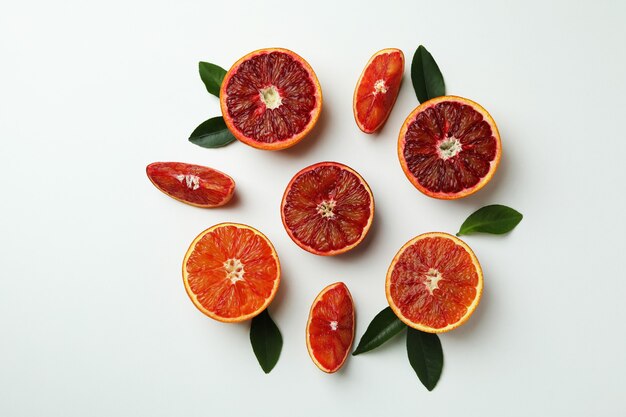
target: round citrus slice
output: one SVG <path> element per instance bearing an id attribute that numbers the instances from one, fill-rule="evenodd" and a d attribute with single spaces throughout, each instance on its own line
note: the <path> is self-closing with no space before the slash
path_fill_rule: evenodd
<path id="1" fill-rule="evenodd" d="M 334 162 L 322 162 L 304 168 L 293 177 L 286 189 L 282 199 L 281 212 L 283 224 L 288 234 L 295 243 L 306 251 L 319 255 L 336 255 L 352 249 L 362 241 L 370 228 L 374 214 L 374 200 L 371 190 L 363 178 L 354 170 L 342 164 Z"/>
<path id="2" fill-rule="evenodd" d="M 234 193 L 235 183 L 231 177 L 217 170 L 208 167 L 178 162 L 156 162 L 147 166 L 146 171 L 148 177 L 155 187 L 170 197 L 187 204 L 204 208 L 210 208 L 224 205 L 231 199 Z"/>
<path id="3" fill-rule="evenodd" d="M 306 136 L 316 123 L 320 113 L 322 104 L 322 92 L 317 78 L 313 70 L 305 60 L 290 50 L 278 48 L 268 48 L 255 51 L 246 55 L 235 63 L 227 73 L 222 83 L 220 94 L 220 103 L 223 117 L 228 128 L 237 139 L 256 148 L 270 150 L 280 150 L 294 145 Z"/>
<path id="4" fill-rule="evenodd" d="M 262 312 L 274 298 L 280 282 L 280 265 L 278 257 L 270 241 L 259 231 L 249 226 L 232 223 L 222 223 L 213 226 L 198 235 L 187 250 L 183 263 L 183 279 L 186 291 L 194 304 L 201 312 L 216 320 L 224 322 L 240 322 L 251 318 Z"/>
<path id="5" fill-rule="evenodd" d="M 342 281 L 330 285 L 323 289 L 314 301 L 310 311 L 306 329 L 306 341 L 309 354 L 316 366 L 324 372 L 333 373 L 340 369 L 345 362 L 352 346 L 355 330 L 355 310 L 351 295 L 346 285 Z"/>
<path id="6" fill-rule="evenodd" d="M 404 55 L 400 49 L 388 48 L 377 52 L 372 56 L 366 65 L 356 85 L 353 98 L 353 110 L 355 119 L 358 126 L 364 133 L 372 133 L 380 129 L 387 119 L 394 105 L 398 95 L 404 70 Z"/>
<path id="7" fill-rule="evenodd" d="M 418 190 L 429 196 L 441 199 L 456 199 L 470 195 L 482 188 L 494 175 L 501 157 L 501 141 L 496 124 L 487 111 L 477 103 L 464 98 L 452 96 L 443 96 L 428 101 L 417 107 L 406 119 L 400 131 L 398 145 L 398 154 L 402 168 L 407 177 Z"/>
<path id="8" fill-rule="evenodd" d="M 388 270 L 386 278 L 386 295 L 391 308 L 402 321 L 409 326 L 425 332 L 438 333 L 449 331 L 465 323 L 474 311 L 480 300 L 483 288 L 483 275 L 479 262 L 470 248 L 462 240 L 446 233 L 434 232 L 420 235 L 407 242 L 395 256 Z"/>

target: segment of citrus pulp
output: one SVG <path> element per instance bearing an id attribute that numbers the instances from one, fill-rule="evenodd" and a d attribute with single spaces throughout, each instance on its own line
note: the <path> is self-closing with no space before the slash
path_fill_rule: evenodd
<path id="1" fill-rule="evenodd" d="M 388 48 L 377 52 L 372 56 L 366 65 L 356 85 L 353 98 L 353 110 L 355 119 L 358 126 L 364 133 L 372 133 L 380 129 L 387 119 L 394 105 L 398 95 L 404 70 L 404 55 L 400 49 Z"/>
<path id="2" fill-rule="evenodd" d="M 426 195 L 441 199 L 455 199 L 467 196 L 481 189 L 494 175 L 501 157 L 501 141 L 496 124 L 487 111 L 477 103 L 464 98 L 452 96 L 443 96 L 428 101 L 420 105 L 407 117 L 400 131 L 398 143 L 398 154 L 403 171 L 416 188 Z"/>
<path id="3" fill-rule="evenodd" d="M 305 60 L 290 50 L 279 48 L 268 48 L 252 52 L 237 61 L 227 73 L 222 83 L 220 94 L 220 103 L 223 117 L 228 128 L 237 139 L 255 148 L 271 150 L 280 150 L 294 145 L 306 136 L 318 120 L 322 104 L 322 92 L 317 78 L 313 70 Z"/>
<path id="4" fill-rule="evenodd" d="M 319 255 L 336 255 L 352 249 L 362 241 L 369 230 L 374 216 L 374 200 L 371 190 L 363 178 L 354 170 L 342 164 L 334 162 L 321 162 L 305 168 L 296 174 L 288 185 L 282 198 L 281 211 L 283 224 L 288 234 L 295 243 L 306 251 Z"/>
<path id="5" fill-rule="evenodd" d="M 386 295 L 391 308 L 402 321 L 409 326 L 422 331 L 432 333 L 439 333 L 451 330 L 466 322 L 474 311 L 480 300 L 483 288 L 483 275 L 479 262 L 470 248 L 462 240 L 446 233 L 434 232 L 420 235 L 407 242 L 395 256 L 388 270 L 386 278 Z"/>
<path id="6" fill-rule="evenodd" d="M 330 285 L 323 289 L 314 301 L 310 311 L 306 329 L 306 341 L 309 354 L 316 366 L 323 371 L 329 373 L 336 372 L 344 363 L 350 351 L 353 342 L 355 330 L 355 310 L 351 295 L 346 285 L 342 281 Z"/>
<path id="7" fill-rule="evenodd" d="M 222 322 L 240 322 L 251 318 L 262 312 L 274 298 L 280 282 L 280 263 L 276 252 L 270 241 L 259 231 L 249 226 L 233 223 L 220 223 L 209 228 L 196 237 L 188 249 L 183 262 L 183 280 L 187 293 L 197 308 L 209 317 Z"/>
<path id="8" fill-rule="evenodd" d="M 177 200 L 194 206 L 208 208 L 221 206 L 229 202 L 234 193 L 235 183 L 231 177 L 217 170 L 208 167 L 178 162 L 156 162 L 147 166 L 146 172 L 150 180 L 160 191 Z"/>

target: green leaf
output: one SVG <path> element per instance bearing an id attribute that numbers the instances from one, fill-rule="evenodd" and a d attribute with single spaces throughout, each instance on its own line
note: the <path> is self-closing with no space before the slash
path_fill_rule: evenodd
<path id="1" fill-rule="evenodd" d="M 226 70 L 214 64 L 200 61 L 199 64 L 199 70 L 200 76 L 205 85 L 208 92 L 214 96 L 219 97 L 220 90 L 222 82 L 226 74 Z"/>
<path id="2" fill-rule="evenodd" d="M 411 73 L 412 83 L 419 101 L 423 103 L 433 98 L 445 95 L 445 85 L 443 77 L 437 64 L 431 54 L 421 44 L 417 49 L 413 57 L 411 65 Z"/>
<path id="3" fill-rule="evenodd" d="M 227 145 L 235 140 L 235 138 L 228 129 L 224 121 L 223 117 L 219 116 L 220 117 L 214 117 L 200 124 L 192 133 L 189 138 L 189 141 L 199 146 L 207 148 L 215 148 Z"/>
<path id="4" fill-rule="evenodd" d="M 490 205 L 481 208 L 469 216 L 461 226 L 457 236 L 470 234 L 478 232 L 496 234 L 503 234 L 509 232 L 518 225 L 524 216 L 512 208 L 502 205 Z"/>
<path id="5" fill-rule="evenodd" d="M 250 331 L 250 339 L 254 353 L 261 367 L 266 374 L 272 370 L 278 361 L 281 351 L 283 343 L 281 333 L 266 309 L 261 313 L 252 319 Z"/>
<path id="6" fill-rule="evenodd" d="M 388 341 L 407 327 L 395 314 L 391 308 L 387 307 L 377 314 L 369 325 L 352 355 L 356 356 L 356 355 L 367 352 L 376 348 Z"/>
<path id="7" fill-rule="evenodd" d="M 443 366 L 443 353 L 440 341 L 436 334 L 426 333 L 409 327 L 407 333 L 407 350 L 409 361 L 421 382 L 430 391 L 432 391 L 440 378 Z"/>

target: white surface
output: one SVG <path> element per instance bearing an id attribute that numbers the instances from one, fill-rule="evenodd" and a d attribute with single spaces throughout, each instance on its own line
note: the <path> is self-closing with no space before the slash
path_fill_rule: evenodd
<path id="1" fill-rule="evenodd" d="M 0 222 L 0 416 L 295 416 L 350 415 L 625 416 L 626 364 L 624 250 L 625 219 L 624 116 L 626 105 L 625 4 L 617 2 L 430 2 L 374 3 L 329 1 L 298 5 L 293 2 L 185 2 L 173 7 L 159 1 L 61 2 L 6 2 L 0 15 L 0 183 L 3 195 Z M 508 204 L 526 216 L 511 235 L 466 237 L 485 268 L 485 293 L 481 305 L 466 326 L 442 336 L 446 365 L 438 386 L 431 394 L 422 387 L 409 365 L 401 337 L 372 353 L 350 358 L 342 372 L 329 376 L 317 370 L 307 355 L 303 334 L 309 306 L 321 287 L 338 280 L 346 281 L 357 304 L 358 339 L 374 315 L 386 305 L 383 283 L 389 262 L 401 244 L 419 233 L 435 230 L 455 232 L 470 212 L 489 203 Z M 405 179 L 396 157 L 396 136 L 403 119 L 417 105 L 407 69 L 400 97 L 381 135 L 365 136 L 355 126 L 351 108 L 354 83 L 372 52 L 385 47 L 400 47 L 409 60 L 420 42 L 432 52 L 444 74 L 449 93 L 470 97 L 487 107 L 500 127 L 504 150 L 502 165 L 491 183 L 476 195 L 461 201 L 437 201 L 423 196 Z M 324 92 L 324 108 L 316 132 L 292 149 L 275 153 L 258 151 L 238 143 L 217 151 L 191 145 L 185 138 L 200 122 L 219 113 L 218 100 L 206 92 L 197 73 L 197 62 L 204 59 L 226 67 L 248 51 L 267 46 L 285 46 L 305 56 L 317 73 Z M 245 222 L 262 230 L 275 244 L 283 266 L 283 282 L 271 310 L 285 338 L 281 359 L 271 374 L 264 375 L 255 360 L 248 340 L 248 325 L 222 325 L 203 316 L 189 301 L 180 278 L 181 259 L 189 243 L 202 229 L 221 221 Z M 290 241 L 280 222 L 279 201 L 286 184 L 298 169 L 321 160 L 336 160 L 352 166 L 366 178 L 375 193 L 377 213 L 369 238 L 352 253 L 329 259 L 307 254 Z M 162 160 L 202 163 L 230 173 L 237 182 L 237 202 L 217 211 L 192 208 L 165 197 L 147 181 L 146 164 Z"/>

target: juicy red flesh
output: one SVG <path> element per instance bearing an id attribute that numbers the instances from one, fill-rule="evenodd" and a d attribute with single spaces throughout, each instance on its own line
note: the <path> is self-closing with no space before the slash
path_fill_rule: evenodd
<path id="1" fill-rule="evenodd" d="M 487 175 L 497 154 L 497 141 L 489 124 L 479 112 L 467 105 L 451 101 L 439 103 L 420 112 L 407 129 L 403 154 L 409 170 L 422 186 L 435 193 L 457 193 L 475 186 Z M 449 138 L 456 138 L 461 144 L 461 151 L 451 158 L 444 160 L 439 154 L 439 147 L 442 141 Z"/>
<path id="2" fill-rule="evenodd" d="M 351 347 L 354 336 L 355 325 L 354 316 L 354 305 L 348 289 L 345 284 L 341 283 L 336 286 L 330 288 L 318 301 L 312 308 L 309 325 L 307 329 L 311 353 L 324 369 L 330 372 L 334 372 L 342 366 L 346 359 Z"/>
<path id="3" fill-rule="evenodd" d="M 372 212 L 371 206 L 372 200 L 370 194 L 358 176 L 342 167 L 331 164 L 324 164 L 299 174 L 292 184 L 286 196 L 283 208 L 283 214 L 286 227 L 291 231 L 294 239 L 317 252 L 329 252 L 343 249 L 358 242 L 366 231 Z M 322 204 L 332 202 L 336 203 L 332 209 L 332 215 L 324 217 L 319 211 Z"/>
<path id="4" fill-rule="evenodd" d="M 204 235 L 196 244 L 193 252 L 186 262 L 187 278 L 190 290 L 197 297 L 197 301 L 206 309 L 223 318 L 238 317 L 252 313 L 262 307 L 272 293 L 280 268 L 275 258 L 273 249 L 265 238 L 249 229 L 229 225 L 219 227 Z M 232 282 L 229 278 L 228 271 L 225 266 L 232 258 L 241 263 L 242 279 Z"/>
<path id="5" fill-rule="evenodd" d="M 246 136 L 259 142 L 270 143 L 283 141 L 289 139 L 302 132 L 310 124 L 312 117 L 312 112 L 317 106 L 316 87 L 309 73 L 303 65 L 288 54 L 276 51 L 255 56 L 244 62 L 237 68 L 236 72 L 230 79 L 226 88 L 227 96 L 227 110 L 236 128 Z M 281 98 L 281 103 L 277 108 L 269 109 L 261 99 L 261 90 L 274 85 Z"/>
<path id="6" fill-rule="evenodd" d="M 402 78 L 404 66 L 404 60 L 402 52 L 395 52 L 385 53 L 377 56 L 370 62 L 363 75 L 360 81 L 355 98 L 355 103 L 356 117 L 365 133 L 371 133 L 379 129 L 387 119 L 397 98 Z M 382 81 L 379 88 L 377 90 L 376 85 Z"/>
<path id="7" fill-rule="evenodd" d="M 166 194 L 174 198 L 190 204 L 206 207 L 214 207 L 222 205 L 229 201 L 234 192 L 235 183 L 229 176 L 208 167 L 177 162 L 157 162 L 149 165 L 146 169 L 147 175 L 156 187 Z"/>
<path id="8" fill-rule="evenodd" d="M 390 286 L 390 294 L 396 305 L 404 316 L 413 322 L 422 324 L 432 328 L 442 328 L 459 321 L 467 312 L 468 308 L 474 300 L 477 292 L 478 276 L 471 257 L 466 250 L 449 239 L 438 237 L 432 237 L 419 240 L 405 250 L 397 261 L 392 272 Z M 427 285 L 429 275 L 433 275 L 433 270 L 440 274 L 440 278 L 437 282 L 437 288 L 431 293 Z"/>

